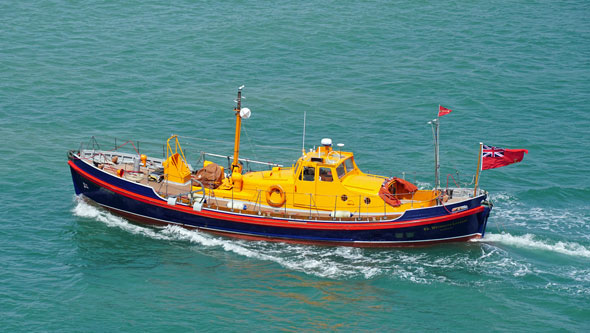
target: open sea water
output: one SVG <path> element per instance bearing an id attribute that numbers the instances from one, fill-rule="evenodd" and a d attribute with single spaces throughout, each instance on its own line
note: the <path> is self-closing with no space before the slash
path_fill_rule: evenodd
<path id="1" fill-rule="evenodd" d="M 121 332 L 164 331 L 168 332 L 265 330 L 270 331 L 590 331 L 590 66 L 590 2 L 586 1 L 132 1 L 5 1 L 0 4 L 0 331 Z M 304 112 L 307 119 L 305 146 L 310 149 L 326 136 L 356 153 L 356 161 L 365 172 L 406 177 L 425 189 L 434 186 L 431 121 L 440 104 L 454 111 L 441 119 L 442 183 L 470 184 L 476 169 L 478 143 L 530 150 L 522 163 L 482 172 L 481 184 L 495 203 L 483 241 L 412 248 L 374 249 L 309 246 L 235 240 L 174 227 L 155 229 L 133 224 L 75 198 L 65 153 L 95 135 L 106 148 L 129 139 L 139 140 L 140 151 L 161 157 L 163 144 L 170 134 L 179 134 L 189 161 L 195 164 L 201 151 L 231 154 L 234 131 L 233 105 L 237 87 L 246 84 L 244 104 L 254 113 L 244 124 L 241 156 L 290 165 L 301 153 Z"/>

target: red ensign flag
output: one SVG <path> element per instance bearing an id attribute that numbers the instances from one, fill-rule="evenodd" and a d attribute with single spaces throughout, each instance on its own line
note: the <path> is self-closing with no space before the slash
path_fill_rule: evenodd
<path id="1" fill-rule="evenodd" d="M 439 117 L 446 115 L 452 112 L 452 110 L 439 105 L 439 109 L 438 116 Z"/>
<path id="2" fill-rule="evenodd" d="M 528 150 L 524 149 L 506 149 L 490 146 L 484 145 L 482 151 L 482 170 L 490 169 L 504 166 L 522 161 L 524 154 L 528 154 Z"/>

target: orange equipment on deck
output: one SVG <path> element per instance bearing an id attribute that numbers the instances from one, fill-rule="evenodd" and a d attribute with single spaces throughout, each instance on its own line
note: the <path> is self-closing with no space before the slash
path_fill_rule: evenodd
<path id="1" fill-rule="evenodd" d="M 172 182 L 183 184 L 187 183 L 191 178 L 191 172 L 189 168 L 179 143 L 177 135 L 173 135 L 168 139 L 167 144 L 167 159 L 162 163 L 164 167 L 164 175 L 166 180 Z M 170 145 L 170 139 L 175 139 L 175 146 L 174 153 Z"/>

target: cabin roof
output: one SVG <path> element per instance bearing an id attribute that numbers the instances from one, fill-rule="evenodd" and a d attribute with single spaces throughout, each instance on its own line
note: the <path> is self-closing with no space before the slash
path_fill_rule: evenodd
<path id="1" fill-rule="evenodd" d="M 307 153 L 298 160 L 298 162 L 302 161 L 307 162 L 316 162 L 316 164 L 320 164 L 337 166 L 338 165 L 345 160 L 353 156 L 353 153 L 351 152 L 331 151 L 327 153 L 322 151 L 313 151 Z"/>

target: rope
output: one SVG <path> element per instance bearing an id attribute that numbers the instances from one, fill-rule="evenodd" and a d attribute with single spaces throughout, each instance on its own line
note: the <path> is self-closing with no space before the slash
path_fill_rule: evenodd
<path id="1" fill-rule="evenodd" d="M 458 188 L 461 188 L 460 184 L 459 186 L 458 184 L 455 180 L 452 174 L 448 174 L 447 177 L 447 183 L 446 188 L 448 189 L 449 180 L 449 176 L 450 176 L 455 184 Z"/>
<path id="2" fill-rule="evenodd" d="M 244 132 L 246 135 L 248 141 L 251 147 L 252 151 L 254 155 L 257 160 L 259 159 L 256 154 L 255 148 L 254 147 L 247 132 L 245 124 L 244 126 L 243 124 Z"/>
<path id="3" fill-rule="evenodd" d="M 448 209 L 442 200 L 441 199 L 441 204 L 445 210 L 446 210 L 448 214 L 452 214 L 454 213 L 448 210 Z"/>
<path id="4" fill-rule="evenodd" d="M 121 145 L 114 147 L 116 148 L 111 150 L 107 150 L 105 151 L 112 152 L 113 152 L 121 148 L 129 143 L 131 143 L 136 153 L 139 155 L 139 152 L 135 146 L 133 142 L 134 141 L 129 140 L 127 141 Z"/>
<path id="5" fill-rule="evenodd" d="M 128 144 L 126 143 L 131 142 L 132 145 L 137 154 L 139 155 L 139 151 L 138 150 L 135 146 L 133 142 L 134 141 L 128 141 L 124 144 Z"/>

